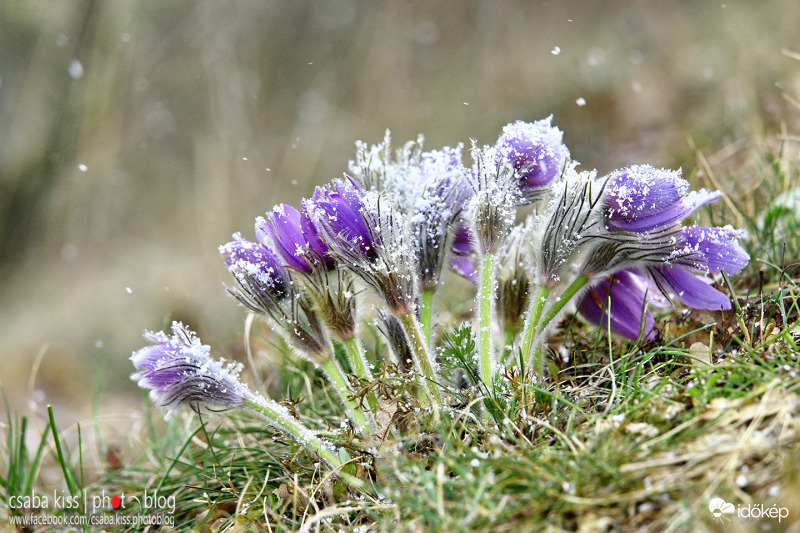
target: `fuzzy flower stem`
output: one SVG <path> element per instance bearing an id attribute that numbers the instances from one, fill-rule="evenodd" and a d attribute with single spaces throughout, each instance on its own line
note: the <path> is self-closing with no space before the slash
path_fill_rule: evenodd
<path id="1" fill-rule="evenodd" d="M 424 403 L 429 403 L 431 398 L 437 406 L 442 404 L 442 400 L 438 385 L 438 380 L 435 368 L 435 363 L 432 359 L 430 353 L 423 338 L 419 323 L 415 317 L 413 311 L 397 317 L 401 324 L 408 338 L 409 344 L 414 355 L 414 362 L 418 372 L 423 376 L 421 383 L 422 399 Z"/>
<path id="2" fill-rule="evenodd" d="M 421 297 L 421 315 L 420 319 L 422 331 L 425 340 L 430 344 L 431 334 L 432 308 L 434 295 L 434 291 L 429 289 L 423 289 Z"/>
<path id="3" fill-rule="evenodd" d="M 275 424 L 294 437 L 296 440 L 307 448 L 315 452 L 333 468 L 338 468 L 342 466 L 343 462 L 334 451 L 334 449 L 327 445 L 302 424 L 301 422 L 286 413 L 273 408 L 270 404 L 275 402 L 263 401 L 258 401 L 258 397 L 244 399 L 244 404 L 257 412 L 263 416 L 270 422 Z"/>
<path id="4" fill-rule="evenodd" d="M 589 277 L 581 273 L 564 291 L 559 298 L 544 314 L 537 329 L 536 335 L 541 333 L 545 328 L 555 317 L 571 300 L 576 294 L 582 290 L 589 281 Z"/>
<path id="5" fill-rule="evenodd" d="M 480 377 L 486 387 L 491 387 L 496 369 L 497 364 L 495 358 L 492 331 L 492 321 L 495 309 L 494 278 L 495 252 L 484 252 L 482 259 L 481 276 L 477 298 L 478 310 L 478 341 L 480 361 Z"/>
<path id="6" fill-rule="evenodd" d="M 357 337 L 353 337 L 342 341 L 344 345 L 349 361 L 354 372 L 359 378 L 369 381 L 374 379 L 372 374 L 368 368 L 363 349 Z M 373 413 L 377 411 L 377 399 L 371 391 L 367 396 L 369 406 Z"/>
<path id="7" fill-rule="evenodd" d="M 361 431 L 368 432 L 374 432 L 374 427 L 368 420 L 365 414 L 359 407 L 358 402 L 348 399 L 351 394 L 347 384 L 347 380 L 333 357 L 331 357 L 321 365 L 327 375 L 336 388 L 338 393 L 352 415 L 353 420 Z"/>
<path id="8" fill-rule="evenodd" d="M 531 361 L 532 353 L 533 341 L 538 328 L 540 318 L 550 292 L 549 288 L 545 286 L 540 286 L 532 302 L 532 307 L 525 327 L 521 349 L 526 361 L 529 366 L 534 362 Z"/>
<path id="9" fill-rule="evenodd" d="M 542 333 L 549 324 L 577 293 L 581 291 L 590 280 L 583 274 L 581 274 L 568 286 L 555 302 L 542 315 L 542 309 L 538 311 L 538 320 L 529 322 L 526 333 L 527 349 L 522 352 L 526 354 L 529 367 L 533 368 L 534 372 L 541 377 L 543 376 L 542 342 L 533 342 L 540 338 Z M 543 307 L 545 301 L 541 301 L 541 306 Z M 538 292 L 542 294 L 542 287 Z M 549 293 L 549 289 L 545 289 L 548 293 Z M 539 298 L 535 303 L 539 303 Z M 540 300 L 546 300 L 546 297 Z"/>

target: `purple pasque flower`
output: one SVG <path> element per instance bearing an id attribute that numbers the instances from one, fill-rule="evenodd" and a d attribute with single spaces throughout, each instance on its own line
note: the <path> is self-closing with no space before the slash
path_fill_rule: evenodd
<path id="1" fill-rule="evenodd" d="M 288 293 L 288 274 L 281 262 L 272 250 L 259 242 L 246 241 L 238 232 L 233 235 L 233 241 L 219 247 L 220 252 L 227 267 L 245 291 L 241 296 L 247 296 L 246 301 L 236 294 L 242 303 L 258 312 L 261 306 L 257 303 L 269 300 L 277 301 L 286 297 Z"/>
<path id="2" fill-rule="evenodd" d="M 270 325 L 285 338 L 288 344 L 303 355 L 318 355 L 327 357 L 327 342 L 321 322 L 308 298 L 297 292 L 295 280 L 290 272 L 283 265 L 271 248 L 259 242 L 254 243 L 243 239 L 240 234 L 236 233 L 233 241 L 221 246 L 219 250 L 229 270 L 239 284 L 239 288 L 228 288 L 229 292 L 246 307 L 252 311 L 271 318 Z"/>
<path id="3" fill-rule="evenodd" d="M 604 279 L 591 288 L 584 297 L 578 309 L 578 313 L 587 320 L 603 327 L 610 326 L 611 331 L 633 340 L 637 339 L 641 333 L 644 339 L 652 340 L 656 337 L 655 322 L 647 304 L 662 302 L 657 290 L 652 290 L 647 278 L 634 270 L 626 269 Z"/>
<path id="4" fill-rule="evenodd" d="M 193 331 L 179 322 L 173 322 L 171 336 L 161 332 L 146 331 L 144 337 L 154 344 L 134 352 L 130 358 L 137 371 L 131 377 L 141 388 L 150 389 L 150 398 L 156 405 L 167 407 L 170 414 L 183 404 L 204 404 L 211 407 L 240 407 L 251 394 L 246 386 L 239 381 L 238 375 L 242 365 L 225 364 L 223 360 L 216 361 L 211 358 L 209 346 L 202 344 Z"/>
<path id="5" fill-rule="evenodd" d="M 530 123 L 519 121 L 505 125 L 495 145 L 497 156 L 508 163 L 514 170 L 520 190 L 526 199 L 531 199 L 561 173 L 569 156 L 569 151 L 562 141 L 563 133 L 556 127 L 551 125 L 552 115 L 545 119 Z"/>
<path id="6" fill-rule="evenodd" d="M 685 217 L 701 206 L 719 198 L 722 193 L 703 190 L 690 192 L 688 182 L 680 177 L 680 171 L 672 171 L 641 165 L 617 171 L 607 179 L 604 194 L 604 231 L 595 232 L 594 247 L 590 247 L 583 271 L 590 279 L 609 275 L 623 268 L 637 267 L 646 269 L 663 293 L 673 292 L 681 302 L 690 307 L 709 310 L 730 309 L 731 303 L 727 296 L 712 287 L 707 275 L 716 273 L 723 269 L 730 273 L 738 272 L 747 264 L 749 257 L 737 242 L 745 234 L 730 227 L 683 227 L 679 225 Z"/>
<path id="7" fill-rule="evenodd" d="M 689 191 L 689 183 L 681 177 L 681 170 L 658 169 L 649 165 L 635 165 L 612 173 L 607 182 L 605 196 L 605 223 L 611 230 L 635 232 L 657 231 L 675 225 L 701 206 L 714 201 L 721 197 L 722 193 L 718 191 L 714 192 L 703 189 L 699 191 Z"/>
<path id="8" fill-rule="evenodd" d="M 447 252 L 446 244 L 451 228 L 460 214 L 471 192 L 465 177 L 465 171 L 461 163 L 461 157 L 463 146 L 453 148 L 447 147 L 440 151 L 426 152 L 422 154 L 420 169 L 422 177 L 419 186 L 407 211 L 414 250 L 416 254 L 421 287 L 424 290 L 436 290 L 440 280 L 442 268 Z"/>
<path id="9" fill-rule="evenodd" d="M 274 207 L 272 212 L 265 217 L 257 217 L 255 224 L 255 231 L 257 239 L 261 242 L 272 242 L 274 249 L 280 256 L 288 267 L 310 275 L 318 265 L 323 265 L 327 268 L 333 267 L 333 263 L 328 254 L 328 247 L 320 238 L 309 218 L 305 208 L 299 211 L 292 206 L 285 204 L 279 204 Z"/>
<path id="10" fill-rule="evenodd" d="M 414 308 L 417 297 L 418 286 L 416 261 L 406 221 L 389 199 L 374 192 L 365 192 L 353 179 L 335 180 L 328 186 L 318 187 L 308 205 L 309 213 L 313 222 L 329 247 L 331 254 L 339 264 L 348 268 L 383 297 L 392 312 L 399 316 L 407 314 Z"/>

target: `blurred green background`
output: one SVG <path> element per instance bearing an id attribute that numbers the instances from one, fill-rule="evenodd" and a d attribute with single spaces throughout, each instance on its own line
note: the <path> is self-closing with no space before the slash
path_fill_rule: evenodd
<path id="1" fill-rule="evenodd" d="M 630 162 L 693 168 L 689 137 L 702 150 L 711 151 L 785 127 L 790 132 L 800 131 L 800 113 L 783 95 L 800 100 L 800 62 L 785 52 L 800 52 L 800 1 L 752 1 L 393 2 L 364 0 L 227 2 L 211 0 L 132 1 L 31 0 L 0 3 L 0 378 L 13 407 L 37 409 L 50 402 L 79 418 L 87 414 L 97 389 L 101 414 L 138 408 L 140 394 L 128 378 L 130 352 L 142 346 L 142 329 L 159 329 L 174 318 L 188 322 L 219 353 L 234 354 L 245 314 L 222 289 L 228 277 L 216 250 L 236 230 L 252 238 L 252 219 L 278 202 L 294 203 L 346 169 L 356 138 L 378 143 L 388 127 L 398 143 L 424 132 L 428 149 L 472 139 L 492 144 L 504 123 L 553 116 L 576 160 L 603 173 Z"/>

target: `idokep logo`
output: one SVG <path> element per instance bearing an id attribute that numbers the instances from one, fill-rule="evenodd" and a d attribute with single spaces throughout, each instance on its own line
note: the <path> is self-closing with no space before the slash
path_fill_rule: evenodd
<path id="1" fill-rule="evenodd" d="M 721 498 L 713 498 L 709 503 L 708 507 L 713 516 L 715 521 L 721 522 L 727 520 L 731 519 L 724 515 L 735 513 L 735 507 L 733 504 L 726 502 Z"/>
<path id="2" fill-rule="evenodd" d="M 787 507 L 778 507 L 776 503 L 770 507 L 766 507 L 761 504 L 755 504 L 741 505 L 737 507 L 721 498 L 716 497 L 709 501 L 708 507 L 715 520 L 721 522 L 726 521 L 730 521 L 733 516 L 740 518 L 751 518 L 755 519 L 766 518 L 777 519 L 779 523 L 784 519 L 788 517 L 789 511 Z"/>

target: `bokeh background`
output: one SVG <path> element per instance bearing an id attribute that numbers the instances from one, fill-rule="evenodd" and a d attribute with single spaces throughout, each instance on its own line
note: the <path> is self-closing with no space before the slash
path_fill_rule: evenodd
<path id="1" fill-rule="evenodd" d="M 109 419 L 141 405 L 141 394 L 128 379 L 130 352 L 142 345 L 142 329 L 159 329 L 173 319 L 185 320 L 220 353 L 235 353 L 245 314 L 222 289 L 228 277 L 216 250 L 237 230 L 252 238 L 252 219 L 279 202 L 294 203 L 346 169 L 356 139 L 379 142 L 388 127 L 398 143 L 424 132 L 428 149 L 463 142 L 493 143 L 505 122 L 553 116 L 576 160 L 603 173 L 632 162 L 694 169 L 692 143 L 707 154 L 778 131 L 800 132 L 800 112 L 783 95 L 800 99 L 800 51 L 800 3 L 795 0 L 751 1 L 488 1 L 275 0 L 231 2 L 212 0 L 131 1 L 25 0 L 0 3 L 0 379 L 13 409 L 41 411 L 44 404 L 57 404 L 59 418 L 70 424 L 94 410 Z"/>

